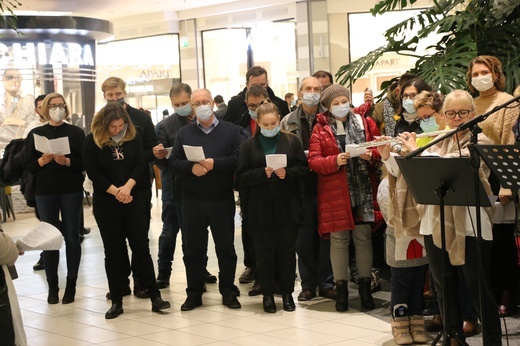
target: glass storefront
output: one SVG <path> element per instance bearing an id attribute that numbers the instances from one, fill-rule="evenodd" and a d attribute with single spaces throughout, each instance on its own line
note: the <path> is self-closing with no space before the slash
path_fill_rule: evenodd
<path id="1" fill-rule="evenodd" d="M 204 73 L 206 88 L 210 89 L 213 95 L 221 94 L 227 102 L 233 96 L 239 93 L 245 86 L 245 76 L 248 68 L 254 65 L 262 66 L 268 71 L 269 85 L 277 96 L 283 99 L 285 94 L 289 92 L 296 94 L 298 86 L 298 78 L 296 50 L 295 25 L 294 21 L 283 21 L 279 22 L 261 22 L 238 28 L 211 30 L 202 32 L 203 43 Z"/>
<path id="2" fill-rule="evenodd" d="M 152 120 L 155 124 L 163 118 L 163 111 L 167 110 L 170 115 L 173 111 L 169 97 L 169 92 L 173 84 L 180 81 L 179 37 L 176 33 L 158 36 L 116 41 L 98 45 L 97 54 L 98 67 L 97 74 L 96 105 L 99 109 L 104 103 L 103 96 L 101 92 L 101 85 L 105 79 L 111 76 L 121 77 L 127 84 L 127 103 L 136 108 L 142 108 L 151 112 Z"/>

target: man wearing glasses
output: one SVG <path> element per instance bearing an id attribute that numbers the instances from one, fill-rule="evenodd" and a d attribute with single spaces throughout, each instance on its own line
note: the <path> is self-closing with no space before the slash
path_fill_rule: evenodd
<path id="1" fill-rule="evenodd" d="M 206 89 L 199 89 L 192 92 L 191 103 L 196 115 L 196 121 L 180 129 L 174 143 L 169 163 L 176 175 L 182 178 L 182 216 L 184 229 L 184 242 L 183 246 L 187 280 L 187 298 L 181 307 L 181 311 L 188 311 L 202 305 L 202 294 L 204 289 L 206 260 L 208 240 L 208 225 L 212 233 L 219 265 L 219 290 L 222 296 L 222 304 L 232 309 L 241 307 L 237 297 L 239 293 L 238 288 L 234 285 L 237 257 L 234 246 L 234 225 L 235 205 L 233 189 L 234 185 L 234 174 L 237 165 L 239 149 L 242 137 L 237 127 L 229 122 L 217 120 L 213 112 L 213 101 L 210 91 Z M 188 157 L 185 151 L 185 146 L 198 147 L 202 149 L 205 158 L 201 160 Z"/>

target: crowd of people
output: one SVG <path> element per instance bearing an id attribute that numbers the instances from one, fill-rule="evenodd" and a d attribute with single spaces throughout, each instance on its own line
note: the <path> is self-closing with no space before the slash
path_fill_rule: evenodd
<path id="1" fill-rule="evenodd" d="M 154 127 L 149 115 L 125 103 L 126 83 L 118 77 L 110 77 L 101 85 L 106 105 L 95 115 L 86 138 L 82 130 L 65 122 L 70 113 L 62 95 L 53 92 L 44 98 L 39 113 L 45 123 L 30 130 L 25 147 L 25 169 L 35 176 L 35 202 L 40 219 L 57 227 L 65 237 L 67 268 L 66 288 L 60 302 L 73 304 L 81 254 L 80 239 L 84 170 L 94 184 L 93 211 L 105 248 L 105 268 L 112 305 L 104 317 L 109 320 L 123 313 L 123 297 L 132 293 L 129 277 L 133 276 L 133 293 L 140 298 L 150 298 L 153 312 L 170 308 L 170 303 L 161 298 L 160 290 L 169 287 L 177 235 L 181 233 L 183 259 L 187 277 L 186 298 L 180 309 L 185 312 L 202 306 L 207 283 L 217 282 L 223 305 L 231 309 L 241 308 L 239 290 L 235 284 L 238 258 L 235 248 L 235 191 L 239 191 L 244 269 L 237 281 L 252 284 L 249 296 L 261 295 L 265 313 L 276 313 L 275 295 L 280 294 L 285 312 L 297 309 L 293 297 L 295 273 L 299 272 L 302 288 L 297 301 L 310 301 L 318 296 L 334 300 L 337 312 L 349 310 L 349 283 L 355 267 L 361 307 L 367 311 L 377 307 L 373 298 L 376 249 L 372 232 L 382 224 L 386 224 L 385 259 L 391 270 L 391 327 L 395 344 L 427 343 L 423 313 L 425 285 L 434 292 L 433 311 L 446 328 L 452 345 L 459 345 L 467 335 L 477 332 L 478 319 L 486 323 L 486 345 L 502 345 L 499 317 L 516 313 L 518 269 L 514 221 L 493 218 L 493 208 L 481 207 L 482 241 L 475 236 L 475 207 L 446 206 L 446 249 L 441 249 L 441 223 L 439 206 L 417 204 L 395 159 L 427 144 L 444 130 L 456 128 L 512 98 L 503 91 L 505 86 L 500 60 L 491 56 L 478 56 L 470 62 L 467 75 L 468 88 L 476 97 L 461 89 L 442 96 L 420 78 L 407 72 L 388 88 L 385 98 L 375 105 L 371 88 L 364 91 L 364 103 L 354 108 L 350 90 L 333 82 L 332 74 L 321 70 L 301 81 L 297 95 L 288 94 L 281 100 L 269 86 L 268 71 L 257 65 L 247 71 L 245 89 L 225 103 L 221 95 L 213 97 L 209 89 L 194 90 L 185 83 L 176 83 L 169 92 L 174 112 Z M 518 104 L 497 111 L 479 124 L 478 144 L 513 144 L 518 136 Z M 149 247 L 151 184 L 149 165 L 153 163 L 161 169 L 163 229 L 159 238 L 158 271 L 156 276 Z M 449 157 L 468 157 L 472 132 L 466 129 L 422 152 L 422 156 Z M 496 208 L 514 208 L 517 192 L 503 188 L 483 163 L 478 172 L 488 196 L 496 196 Z M 47 302 L 54 305 L 60 301 L 58 271 L 59 251 L 43 251 L 43 261 L 49 289 Z M 480 256 L 484 281 L 493 288 L 495 296 L 485 300 L 484 315 L 479 312 L 477 260 Z M 68 151 L 61 153 L 41 152 L 36 142 L 38 138 L 67 139 Z M 219 266 L 218 278 L 207 271 L 209 231 L 212 235 Z M 448 262 L 449 282 L 445 284 L 441 258 Z M 446 296 L 455 297 L 455 304 L 443 305 Z M 128 256 L 127 241 L 133 256 Z"/>

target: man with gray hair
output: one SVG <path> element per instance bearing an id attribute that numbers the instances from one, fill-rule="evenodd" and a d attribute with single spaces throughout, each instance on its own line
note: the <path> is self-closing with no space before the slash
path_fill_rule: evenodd
<path id="1" fill-rule="evenodd" d="M 334 288 L 330 258 L 330 241 L 321 238 L 318 233 L 317 214 L 317 175 L 309 170 L 305 183 L 305 195 L 303 200 L 304 210 L 304 218 L 303 225 L 299 231 L 296 244 L 296 251 L 298 255 L 298 265 L 301 281 L 302 290 L 298 296 L 298 301 L 307 301 L 315 298 L 317 288 L 319 296 L 331 299 L 336 299 L 336 292 Z M 315 77 L 307 77 L 302 80 L 297 96 L 304 101 L 295 111 L 287 115 L 280 123 L 281 129 L 296 134 L 303 143 L 304 151 L 308 152 L 311 134 L 316 121 L 316 115 L 320 112 L 319 104 L 322 87 L 320 81 Z"/>
<path id="2" fill-rule="evenodd" d="M 202 305 L 202 295 L 204 287 L 204 270 L 207 253 L 208 237 L 208 225 L 212 233 L 219 265 L 219 290 L 222 296 L 222 304 L 232 309 L 241 307 L 237 297 L 239 293 L 238 288 L 234 285 L 237 257 L 234 246 L 234 218 L 235 214 L 234 185 L 234 174 L 237 166 L 239 149 L 242 139 L 238 129 L 235 125 L 226 121 L 218 121 L 213 112 L 213 101 L 210 91 L 206 89 L 200 89 L 192 92 L 191 105 L 195 111 L 196 121 L 180 129 L 175 140 L 169 162 L 176 176 L 183 179 L 181 188 L 182 200 L 182 215 L 184 231 L 184 258 L 187 280 L 187 298 L 181 307 L 182 311 L 192 310 Z M 185 153 L 185 146 L 198 147 L 202 149 L 205 159 L 195 161 Z"/>

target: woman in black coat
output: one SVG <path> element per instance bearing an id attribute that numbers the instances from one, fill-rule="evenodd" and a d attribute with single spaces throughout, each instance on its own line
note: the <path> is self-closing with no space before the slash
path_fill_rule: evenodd
<path id="1" fill-rule="evenodd" d="M 257 270 L 262 287 L 264 312 L 276 313 L 276 307 L 273 296 L 277 281 L 282 294 L 284 311 L 294 311 L 295 305 L 291 294 L 294 288 L 294 274 L 296 269 L 295 248 L 296 237 L 303 218 L 302 195 L 303 197 L 302 184 L 307 172 L 307 160 L 300 140 L 293 134 L 279 131 L 280 118 L 277 107 L 268 101 L 263 101 L 257 109 L 257 133 L 241 145 L 237 173 L 238 188 L 247 195 L 247 201 L 243 201 L 244 212 L 249 222 L 255 248 Z M 281 154 L 286 156 L 286 164 L 281 167 L 267 167 L 266 158 L 268 154 Z"/>

